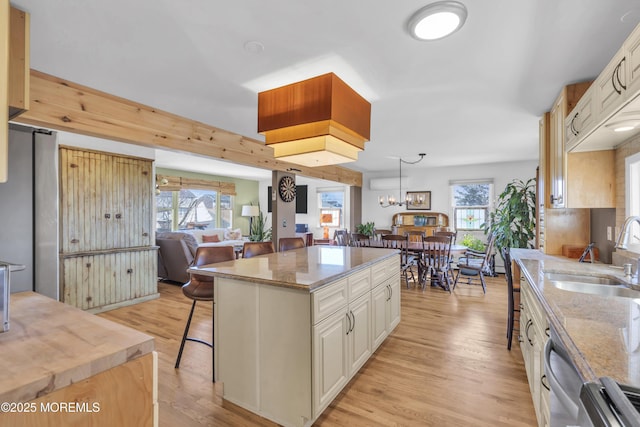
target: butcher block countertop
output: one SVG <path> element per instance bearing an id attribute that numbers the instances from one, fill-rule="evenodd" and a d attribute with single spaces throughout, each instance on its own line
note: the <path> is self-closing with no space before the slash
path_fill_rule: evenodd
<path id="1" fill-rule="evenodd" d="M 230 261 L 190 268 L 189 273 L 244 280 L 250 282 L 313 291 L 328 283 L 332 282 L 353 272 L 367 267 L 383 259 L 397 256 L 400 250 L 390 249 L 359 247 L 325 246 L 318 245 L 287 251 L 263 255 L 251 258 Z"/>
<path id="2" fill-rule="evenodd" d="M 571 357 L 577 369 L 585 381 L 594 381 L 603 376 L 609 376 L 624 384 L 640 387 L 640 299 L 612 296 L 603 296 L 559 289 L 546 277 L 544 273 L 568 273 L 597 276 L 605 276 L 623 282 L 627 281 L 621 269 L 605 264 L 578 263 L 577 260 L 543 254 L 537 250 L 511 249 L 512 259 L 517 262 L 524 275 L 532 286 L 532 290 L 546 314 L 550 326 L 554 328 L 559 338 Z"/>
<path id="3" fill-rule="evenodd" d="M 10 295 L 10 331 L 0 334 L 0 370 L 2 374 L 0 381 L 0 402 L 26 402 L 90 377 L 152 352 L 154 348 L 153 337 L 88 313 L 33 292 L 21 292 Z"/>

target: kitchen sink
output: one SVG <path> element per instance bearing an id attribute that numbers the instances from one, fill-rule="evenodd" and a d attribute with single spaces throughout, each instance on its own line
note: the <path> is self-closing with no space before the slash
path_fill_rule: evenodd
<path id="1" fill-rule="evenodd" d="M 591 294 L 602 296 L 612 296 L 630 298 L 640 298 L 640 291 L 628 288 L 624 283 L 617 279 L 605 276 L 546 272 L 545 277 L 556 288 L 567 291 Z"/>
<path id="2" fill-rule="evenodd" d="M 550 281 L 556 288 L 568 291 L 591 294 L 602 296 L 612 296 L 630 298 L 640 298 L 640 291 L 630 289 L 623 285 L 604 285 L 600 284 L 584 283 L 565 281 Z"/>
<path id="3" fill-rule="evenodd" d="M 573 282 L 590 284 L 601 285 L 624 285 L 624 283 L 617 279 L 605 276 L 595 275 L 584 275 L 580 274 L 564 273 L 549 272 L 545 273 L 546 280 L 565 282 Z"/>

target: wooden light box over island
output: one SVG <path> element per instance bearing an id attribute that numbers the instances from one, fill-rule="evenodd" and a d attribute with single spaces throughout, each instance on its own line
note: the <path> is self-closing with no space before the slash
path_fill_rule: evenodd
<path id="1" fill-rule="evenodd" d="M 310 426 L 364 364 L 400 321 L 400 261 L 398 250 L 329 246 L 314 246 L 190 269 L 191 273 L 215 276 L 214 340 L 216 380 L 223 383 L 223 399 L 285 426 Z"/>

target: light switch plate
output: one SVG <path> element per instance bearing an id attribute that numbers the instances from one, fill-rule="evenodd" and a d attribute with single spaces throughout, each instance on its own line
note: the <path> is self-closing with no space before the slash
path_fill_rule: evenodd
<path id="1" fill-rule="evenodd" d="M 607 239 L 608 241 L 612 241 L 612 228 L 611 226 L 607 226 Z"/>

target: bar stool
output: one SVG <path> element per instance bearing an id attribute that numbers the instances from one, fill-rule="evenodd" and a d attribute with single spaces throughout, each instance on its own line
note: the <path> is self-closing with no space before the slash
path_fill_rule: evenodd
<path id="1" fill-rule="evenodd" d="M 520 287 L 514 287 L 512 272 L 512 267 L 509 248 L 502 248 L 501 253 L 504 261 L 505 275 L 508 287 L 508 308 L 507 331 L 507 347 L 509 351 L 511 349 L 515 318 L 515 312 L 520 312 L 520 310 L 515 308 L 515 294 L 520 294 Z"/>
<path id="2" fill-rule="evenodd" d="M 275 251 L 273 243 L 270 240 L 265 242 L 245 242 L 243 247 L 243 251 L 242 258 L 249 258 L 260 255 L 265 254 L 274 253 Z"/>
<path id="3" fill-rule="evenodd" d="M 279 239 L 279 252 L 286 251 L 295 249 L 304 248 L 305 247 L 305 243 L 303 238 L 299 237 L 284 237 Z"/>
<path id="4" fill-rule="evenodd" d="M 198 338 L 189 337 L 188 334 L 192 318 L 197 301 L 214 301 L 214 278 L 210 276 L 191 274 L 190 281 L 183 285 L 182 290 L 185 296 L 193 300 L 192 306 L 188 318 L 182 339 L 175 366 L 177 370 L 179 367 L 186 340 L 205 344 L 213 349 L 213 336 L 211 343 Z M 192 266 L 198 267 L 204 265 L 226 261 L 236 260 L 233 246 L 213 246 L 211 247 L 198 247 Z M 213 380 L 215 383 L 215 365 L 212 351 L 212 364 Z"/>

